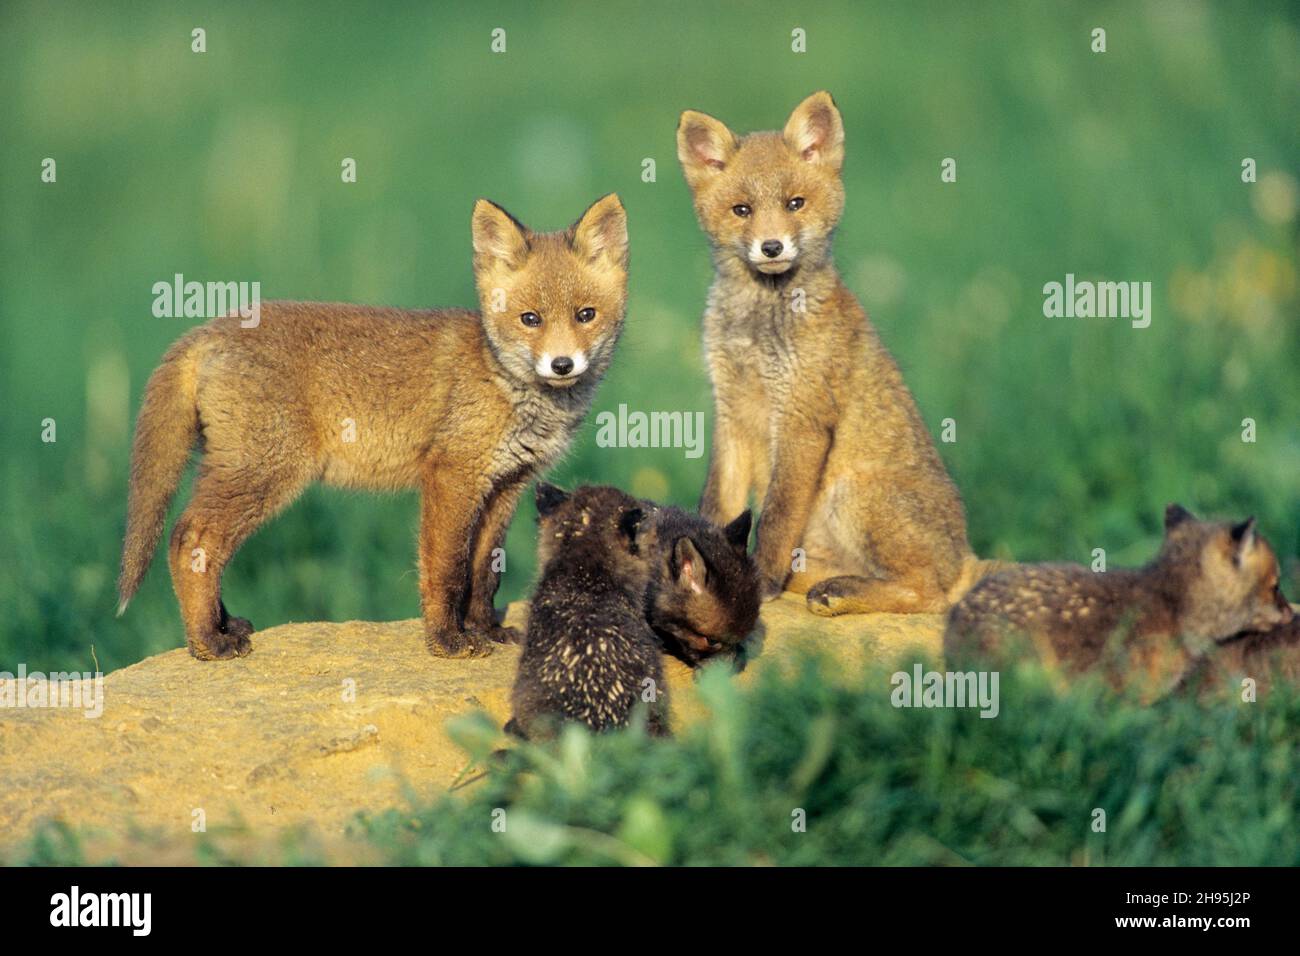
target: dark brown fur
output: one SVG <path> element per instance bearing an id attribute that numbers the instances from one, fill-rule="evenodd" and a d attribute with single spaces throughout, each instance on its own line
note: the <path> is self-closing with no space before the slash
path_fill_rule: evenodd
<path id="1" fill-rule="evenodd" d="M 1206 655 L 1203 663 L 1188 680 L 1192 685 L 1207 691 L 1230 689 L 1235 693 L 1243 689 L 1242 681 L 1246 678 L 1253 680 L 1257 698 L 1267 694 L 1277 682 L 1295 689 L 1300 686 L 1300 615 L 1294 615 L 1291 620 L 1268 631 L 1249 631 L 1240 633 L 1219 644 L 1212 652 Z"/>
<path id="2" fill-rule="evenodd" d="M 746 551 L 752 519 L 748 509 L 724 527 L 680 508 L 662 507 L 646 501 L 654 522 L 656 547 L 651 555 L 651 570 L 646 602 L 649 621 L 664 642 L 665 650 L 692 666 L 717 654 L 735 654 L 741 642 L 752 632 L 758 620 L 760 601 L 758 568 Z"/>
<path id="3" fill-rule="evenodd" d="M 1278 563 L 1268 543 L 1256 535 L 1253 519 L 1237 524 L 1198 521 L 1179 505 L 1170 505 L 1165 514 L 1166 534 L 1159 554 L 1143 568 L 1093 572 L 1078 564 L 1019 565 L 984 578 L 950 611 L 944 641 L 945 656 L 954 661 L 1006 651 L 1018 638 L 1027 641 L 1043 661 L 1072 675 L 1100 668 L 1114 687 L 1134 685 L 1161 693 L 1174 686 L 1217 642 L 1246 629 L 1266 629 L 1289 620 L 1292 612 L 1278 590 Z"/>
<path id="4" fill-rule="evenodd" d="M 532 598 L 526 637 L 512 696 L 513 716 L 506 730 L 529 739 L 552 735 L 558 723 L 579 722 L 597 732 L 628 725 L 637 703 L 647 702 L 647 729 L 655 735 L 668 734 L 668 710 L 660 643 L 645 619 L 645 596 L 649 580 L 649 556 L 655 548 L 654 529 L 639 501 L 610 486 L 582 487 L 570 494 L 544 483 L 538 485 L 540 579 Z"/>

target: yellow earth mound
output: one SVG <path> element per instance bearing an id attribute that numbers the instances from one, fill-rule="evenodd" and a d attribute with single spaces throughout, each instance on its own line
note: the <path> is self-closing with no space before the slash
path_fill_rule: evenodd
<path id="1" fill-rule="evenodd" d="M 74 708 L 0 709 L 0 845 L 12 853 L 45 820 L 59 820 L 117 846 L 137 845 L 146 834 L 160 847 L 192 847 L 196 823 L 274 839 L 275 831 L 301 827 L 327 840 L 340 837 L 353 814 L 435 799 L 465 770 L 466 756 L 445 734 L 448 719 L 480 708 L 504 724 L 519 648 L 505 645 L 483 660 L 434 659 L 425 649 L 418 620 L 387 623 L 295 623 L 255 633 L 253 654 L 237 661 L 198 662 L 180 647 L 105 676 L 102 715 L 92 720 Z M 788 595 L 764 607 L 759 631 L 751 639 L 750 665 L 735 678 L 743 684 L 810 647 L 835 656 L 849 676 L 871 660 L 914 647 L 938 657 L 943 623 L 938 615 L 867 615 L 825 619 L 808 614 L 801 600 Z M 675 729 L 700 718 L 690 669 L 669 658 L 667 672 Z M 523 625 L 528 607 L 520 602 L 510 606 L 506 623 Z"/>

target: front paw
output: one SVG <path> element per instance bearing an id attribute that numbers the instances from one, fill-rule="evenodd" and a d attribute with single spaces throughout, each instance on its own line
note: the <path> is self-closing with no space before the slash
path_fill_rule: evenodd
<path id="1" fill-rule="evenodd" d="M 769 576 L 763 576 L 760 592 L 760 598 L 762 602 L 768 602 L 780 597 L 784 590 L 783 581 Z"/>
<path id="2" fill-rule="evenodd" d="M 496 644 L 508 644 L 523 645 L 523 631 L 519 628 L 502 624 L 498 615 L 493 610 L 486 613 L 472 614 L 467 615 L 464 624 L 464 630 L 477 634 Z"/>
<path id="3" fill-rule="evenodd" d="M 494 624 L 482 631 L 490 641 L 499 644 L 523 645 L 523 632 L 517 627 Z"/>
<path id="4" fill-rule="evenodd" d="M 436 657 L 455 658 L 474 658 L 487 656 L 493 652 L 495 646 L 481 633 L 471 630 L 448 629 L 426 634 L 426 644 L 430 653 Z"/>
<path id="5" fill-rule="evenodd" d="M 246 656 L 252 652 L 251 635 L 254 631 L 253 627 L 247 619 L 230 617 L 218 630 L 189 642 L 190 653 L 197 659 L 206 661 L 235 659 Z"/>

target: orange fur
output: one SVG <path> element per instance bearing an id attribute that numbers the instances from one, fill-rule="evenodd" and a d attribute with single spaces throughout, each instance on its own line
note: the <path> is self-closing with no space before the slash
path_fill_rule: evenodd
<path id="1" fill-rule="evenodd" d="M 203 449 L 193 496 L 170 535 L 169 563 L 191 653 L 202 659 L 237 657 L 250 651 L 251 623 L 228 615 L 221 600 L 220 575 L 242 541 L 315 481 L 348 488 L 422 490 L 419 578 L 427 642 L 432 653 L 458 656 L 488 653 L 487 639 L 511 636 L 497 625 L 492 602 L 499 578 L 491 565 L 525 483 L 560 457 L 584 417 L 621 332 L 626 302 L 627 237 L 625 213 L 616 195 L 600 199 L 567 232 L 534 234 L 492 203 L 480 199 L 473 212 L 474 268 L 482 310 L 414 311 L 339 304 L 273 302 L 262 305 L 259 325 L 244 329 L 238 317 L 219 318 L 190 331 L 169 350 L 147 387 L 133 445 L 127 527 L 119 586 L 121 613 L 145 573 L 191 449 L 197 441 Z M 563 378 L 540 359 L 582 355 L 582 366 Z M 537 325 L 523 323 L 524 312 L 537 317 Z"/>

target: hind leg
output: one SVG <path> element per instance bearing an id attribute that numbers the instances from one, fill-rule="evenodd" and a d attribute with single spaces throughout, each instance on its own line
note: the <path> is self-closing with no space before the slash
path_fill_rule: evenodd
<path id="1" fill-rule="evenodd" d="M 960 499 L 949 482 L 896 469 L 879 469 L 855 475 L 852 481 L 839 482 L 836 495 L 826 503 L 810 525 L 809 554 L 826 553 L 831 572 L 808 588 L 806 600 L 809 611 L 824 616 L 854 613 L 941 613 L 949 608 L 948 591 L 956 581 L 969 551 Z"/>
<path id="2" fill-rule="evenodd" d="M 853 562 L 835 561 L 833 572 L 807 588 L 806 600 L 809 611 L 822 617 L 854 613 L 940 613 L 948 609 L 947 593 L 936 561 L 936 543 L 915 526 L 905 523 L 889 525 L 887 530 L 876 530 L 871 533 L 871 560 L 857 565 L 860 570 L 852 571 Z"/>
<path id="3" fill-rule="evenodd" d="M 845 575 L 824 579 L 809 589 L 806 599 L 808 610 L 822 617 L 856 613 L 940 613 L 947 609 L 946 593 L 939 588 L 931 575 L 918 573 L 895 579 L 873 578 L 856 575 Z"/>
<path id="4" fill-rule="evenodd" d="M 802 545 L 806 551 L 803 560 L 792 566 L 792 571 L 785 585 L 785 592 L 803 596 L 818 583 L 829 578 L 855 574 L 860 570 L 859 566 L 853 563 L 838 561 L 828 550 L 806 544 Z"/>
<path id="5" fill-rule="evenodd" d="M 281 476 L 249 470 L 235 472 L 202 469 L 195 485 L 194 495 L 174 527 L 169 545 L 169 565 L 191 655 L 203 661 L 242 657 L 251 652 L 252 622 L 229 614 L 221 598 L 221 575 L 236 550 L 254 530 L 297 495 L 304 483 Z"/>

